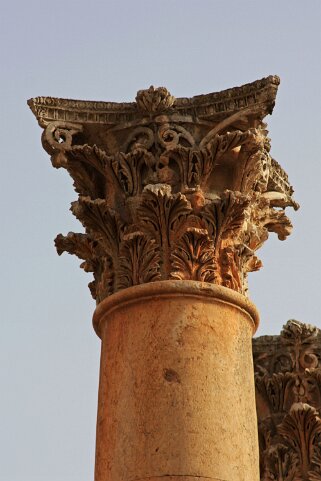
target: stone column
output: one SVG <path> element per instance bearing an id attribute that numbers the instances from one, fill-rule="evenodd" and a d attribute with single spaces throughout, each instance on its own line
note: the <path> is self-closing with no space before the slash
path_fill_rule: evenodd
<path id="1" fill-rule="evenodd" d="M 261 480 L 291 480 L 316 481 L 321 480 L 321 331 L 317 327 L 294 320 L 290 320 L 284 326 L 279 336 L 263 336 L 255 339 L 253 343 L 253 349 L 259 435 Z"/>
<path id="2" fill-rule="evenodd" d="M 163 477 L 188 481 L 205 479 L 242 481 L 259 480 L 258 450 L 251 340 L 258 323 L 257 310 L 247 298 L 247 272 L 259 270 L 261 263 L 254 253 L 273 231 L 283 240 L 293 227 L 284 212 L 286 206 L 298 207 L 292 199 L 293 191 L 283 170 L 271 156 L 264 117 L 273 110 L 279 77 L 269 77 L 244 86 L 213 94 L 176 99 L 164 88 L 139 91 L 134 103 L 114 103 L 75 101 L 40 97 L 28 102 L 43 129 L 43 146 L 51 154 L 53 166 L 66 168 L 72 177 L 78 197 L 71 210 L 84 226 L 85 234 L 57 235 L 56 246 L 59 254 L 66 251 L 83 259 L 82 267 L 95 276 L 89 287 L 98 304 L 94 316 L 94 327 L 102 342 L 98 412 L 95 481 L 158 481 Z"/>

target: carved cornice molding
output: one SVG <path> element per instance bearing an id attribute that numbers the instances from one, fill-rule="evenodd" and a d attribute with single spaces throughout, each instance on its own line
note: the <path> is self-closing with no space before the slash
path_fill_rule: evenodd
<path id="1" fill-rule="evenodd" d="M 279 480 L 286 481 L 321 481 L 321 421 L 320 417 L 321 401 L 321 333 L 318 328 L 291 320 L 284 327 L 280 336 L 264 336 L 253 340 L 253 348 L 260 449 L 261 481 Z"/>
<path id="2" fill-rule="evenodd" d="M 256 110 L 261 110 L 262 117 L 272 112 L 280 79 L 276 76 L 271 76 L 239 87 L 232 88 L 219 92 L 196 96 L 191 98 L 176 98 L 172 97 L 169 103 L 162 104 L 162 108 L 150 112 L 159 113 L 172 107 L 176 112 L 185 116 L 197 117 L 199 119 L 214 119 L 215 116 L 230 115 L 234 112 L 252 107 Z M 156 89 L 151 86 L 148 90 L 138 92 L 138 101 L 118 103 L 114 102 L 88 101 L 55 98 L 51 97 L 37 97 L 29 100 L 28 104 L 42 127 L 45 127 L 48 123 L 57 121 L 70 122 L 107 124 L 107 125 L 136 120 L 139 113 L 143 116 L 146 111 L 150 113 L 147 108 L 141 108 L 143 103 L 140 99 L 143 92 L 149 92 L 149 100 L 152 92 L 158 91 L 160 95 L 162 90 L 168 94 L 167 89 L 163 87 Z"/>
<path id="3" fill-rule="evenodd" d="M 43 146 L 50 155 L 54 166 L 65 168 L 74 180 L 74 187 L 80 198 L 72 205 L 72 211 L 85 227 L 85 234 L 60 235 L 55 239 L 58 253 L 69 252 L 84 260 L 81 267 L 94 274 L 94 281 L 90 285 L 93 296 L 99 302 L 112 293 L 133 285 L 167 279 L 206 281 L 225 286 L 245 294 L 247 290 L 247 272 L 259 270 L 261 263 L 254 253 L 267 238 L 269 232 L 275 232 L 282 241 L 291 231 L 292 225 L 283 210 L 288 206 L 299 207 L 292 199 L 293 190 L 284 171 L 270 155 L 270 146 L 263 117 L 272 110 L 279 81 L 278 77 L 269 77 L 251 84 L 217 93 L 185 99 L 176 99 L 163 87 L 139 91 L 135 103 L 125 104 L 73 101 L 47 98 L 32 99 L 28 102 L 44 130 L 42 138 Z"/>

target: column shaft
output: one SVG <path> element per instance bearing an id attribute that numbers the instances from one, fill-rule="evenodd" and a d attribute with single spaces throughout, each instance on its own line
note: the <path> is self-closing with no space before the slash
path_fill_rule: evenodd
<path id="1" fill-rule="evenodd" d="M 111 481 L 158 480 L 163 477 L 185 481 L 208 479 L 246 481 L 258 481 L 258 450 L 251 343 L 253 328 L 257 320 L 256 310 L 245 297 L 228 289 L 205 283 L 186 281 L 164 281 L 130 288 L 107 299 L 98 306 L 94 319 L 95 326 L 102 339 L 101 367 L 97 432 L 96 481 Z"/>

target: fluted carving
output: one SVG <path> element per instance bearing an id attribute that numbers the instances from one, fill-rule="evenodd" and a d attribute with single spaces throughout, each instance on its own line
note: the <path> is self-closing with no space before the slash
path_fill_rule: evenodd
<path id="1" fill-rule="evenodd" d="M 321 333 L 318 328 L 292 320 L 284 326 L 280 336 L 265 336 L 253 340 L 257 408 L 259 427 L 261 481 L 321 481 L 321 421 L 320 417 L 321 409 Z"/>
<path id="2" fill-rule="evenodd" d="M 85 234 L 59 235 L 56 239 L 57 253 L 68 252 L 76 255 L 84 261 L 81 265 L 86 271 L 93 272 L 94 280 L 89 286 L 97 303 L 116 291 L 134 285 L 159 280 L 176 279 L 193 280 L 216 283 L 245 294 L 247 290 L 247 273 L 259 269 L 262 265 L 255 253 L 272 231 L 283 241 L 291 231 L 292 226 L 284 211 L 287 206 L 298 207 L 292 198 L 293 190 L 284 171 L 270 155 L 270 146 L 263 118 L 272 111 L 279 81 L 277 77 L 269 77 L 253 83 L 223 92 L 186 99 L 175 99 L 164 87 L 139 91 L 135 102 L 125 104 L 74 101 L 39 97 L 28 102 L 43 129 L 43 147 L 50 153 L 54 167 L 64 167 L 73 179 L 78 198 L 72 205 L 71 210 L 84 226 Z"/>

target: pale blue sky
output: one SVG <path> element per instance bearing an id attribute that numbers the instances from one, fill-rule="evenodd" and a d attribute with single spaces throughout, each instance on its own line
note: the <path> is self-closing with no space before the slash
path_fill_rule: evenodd
<path id="1" fill-rule="evenodd" d="M 99 356 L 99 341 L 90 325 L 94 305 L 86 284 L 92 279 L 78 268 L 80 261 L 70 256 L 57 257 L 53 243 L 55 234 L 81 228 L 68 210 L 70 202 L 76 198 L 71 181 L 66 172 L 53 169 L 40 141 L 41 131 L 26 104 L 27 98 L 43 95 L 95 100 L 132 101 L 138 89 L 165 85 L 175 96 L 188 96 L 215 91 L 249 82 L 271 74 L 278 74 L 282 80 L 273 116 L 267 118 L 272 139 L 272 154 L 287 171 L 294 186 L 302 210 L 290 214 L 294 224 L 294 233 L 286 242 L 280 242 L 272 235 L 260 253 L 265 265 L 261 271 L 250 275 L 251 297 L 262 313 L 259 334 L 278 333 L 286 319 L 295 318 L 320 326 L 320 228 L 321 74 L 321 0 L 228 0 L 175 0 L 79 1 L 12 0 L 2 3 L 0 12 L 1 110 L 0 118 L 2 179 L 1 198 L 1 272 L 0 401 L 0 481 L 89 481 L 93 479 L 94 452 Z"/>

